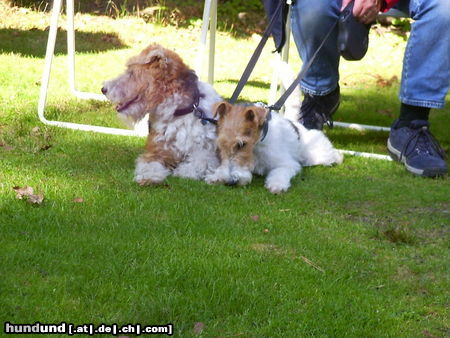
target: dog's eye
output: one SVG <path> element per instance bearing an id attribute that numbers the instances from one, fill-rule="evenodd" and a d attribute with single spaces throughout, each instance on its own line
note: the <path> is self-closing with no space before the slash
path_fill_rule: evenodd
<path id="1" fill-rule="evenodd" d="M 241 141 L 243 142 L 239 142 L 235 145 L 235 149 L 238 150 L 242 150 L 247 144 L 248 143 Z"/>

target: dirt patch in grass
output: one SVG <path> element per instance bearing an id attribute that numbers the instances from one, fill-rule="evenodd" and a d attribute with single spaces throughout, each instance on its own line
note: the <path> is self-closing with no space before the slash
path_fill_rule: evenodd
<path id="1" fill-rule="evenodd" d="M 350 213 L 345 216 L 346 219 L 356 223 L 361 223 L 369 228 L 372 238 L 379 240 L 384 240 L 395 244 L 418 245 L 423 245 L 444 240 L 450 236 L 450 230 L 447 225 L 450 221 L 450 203 L 442 203 L 427 207 L 417 207 L 405 209 L 393 214 L 381 214 L 383 211 L 377 211 L 376 205 L 365 200 L 358 208 L 360 210 L 356 213 Z M 423 227 L 423 219 L 429 219 L 433 220 L 433 227 Z"/>
<path id="2" fill-rule="evenodd" d="M 398 244 L 407 244 L 411 245 L 416 244 L 417 240 L 414 235 L 409 232 L 406 227 L 400 226 L 394 226 L 390 225 L 386 227 L 383 226 L 379 229 L 377 229 L 377 233 L 375 237 L 379 239 L 386 240 L 393 243 Z"/>
<path id="3" fill-rule="evenodd" d="M 287 254 L 287 250 L 283 249 L 278 246 L 273 244 L 263 243 L 256 243 L 251 245 L 251 249 L 253 249 L 255 251 L 265 253 L 269 252 L 272 253 L 279 255 L 283 255 Z"/>

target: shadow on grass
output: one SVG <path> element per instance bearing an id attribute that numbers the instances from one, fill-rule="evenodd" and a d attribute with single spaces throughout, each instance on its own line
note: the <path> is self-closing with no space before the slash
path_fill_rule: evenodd
<path id="1" fill-rule="evenodd" d="M 259 81 L 249 80 L 246 84 L 246 86 L 248 86 L 260 89 L 269 89 L 270 87 L 270 83 Z M 240 81 L 239 80 L 233 79 L 225 79 L 216 81 L 218 83 L 227 83 L 236 84 Z"/>
<path id="2" fill-rule="evenodd" d="M 381 145 L 384 147 L 388 136 L 388 132 L 368 131 L 364 131 L 366 132 L 345 129 L 337 127 L 331 131 L 327 131 L 327 134 L 332 137 L 333 141 L 346 146 L 350 146 L 354 144 L 370 147 L 370 146 Z"/>
<path id="3" fill-rule="evenodd" d="M 110 181 L 121 175 L 128 175 L 132 177 L 135 161 L 139 154 L 143 152 L 146 139 L 137 137 L 130 142 L 130 138 L 123 138 L 90 132 L 76 131 L 69 131 L 57 128 L 46 129 L 44 125 L 37 125 L 48 140 L 48 147 L 30 152 L 25 150 L 25 145 L 19 146 L 8 152 L 16 158 L 25 156 L 25 158 L 31 156 L 29 160 L 21 162 L 21 166 L 24 170 L 29 169 L 35 171 L 46 172 L 49 176 L 98 181 Z M 26 147 L 31 148 L 30 143 L 36 143 L 37 147 L 40 139 L 30 134 L 28 138 Z"/>
<path id="4" fill-rule="evenodd" d="M 114 111 L 108 102 L 102 102 L 93 100 L 87 101 L 80 101 L 74 98 L 69 100 L 58 100 L 58 105 L 51 101 L 46 112 L 46 117 L 51 120 L 59 120 L 77 123 L 90 124 L 120 128 L 125 128 L 117 119 Z M 392 108 L 391 94 L 387 92 L 377 92 L 369 89 L 362 98 L 356 93 L 346 93 L 342 95 L 342 103 L 336 119 L 352 122 L 356 120 L 361 123 L 389 126 L 393 118 L 379 112 L 381 109 Z M 331 130 L 325 128 L 326 133 L 337 148 L 351 150 L 386 153 L 386 143 L 388 136 L 388 132 L 368 131 L 359 131 L 338 127 Z M 446 152 L 450 154 L 450 141 L 448 131 L 449 121 L 447 117 L 448 108 L 432 114 L 433 132 Z M 36 124 L 44 126 L 39 121 L 31 122 L 26 114 L 14 119 L 15 126 L 22 126 L 18 128 L 11 127 L 10 134 L 7 140 L 13 143 L 16 138 L 21 135 L 27 135 Z M 107 137 L 102 138 L 95 136 L 92 140 L 101 140 L 101 142 L 111 143 L 110 150 L 114 148 L 120 142 L 112 141 Z M 268 88 L 269 84 L 259 81 L 249 81 L 249 86 L 260 88 Z M 217 82 L 238 82 L 233 78 Z M 57 134 L 59 129 L 49 128 L 49 132 Z M 51 151 L 59 145 L 51 143 Z M 145 138 L 137 143 L 144 146 Z M 23 107 L 24 112 L 30 109 L 28 105 Z M 70 137 L 63 138 L 70 143 Z M 91 149 L 90 145 L 86 145 L 87 149 Z M 130 162 L 135 162 L 133 157 Z M 358 114 L 360 110 L 364 114 Z"/>
<path id="5" fill-rule="evenodd" d="M 35 28 L 29 30 L 9 29 L 0 29 L 0 53 L 13 53 L 20 54 L 24 56 L 28 56 L 41 58 L 45 57 L 48 35 L 48 30 L 42 30 Z M 122 49 L 128 47 L 115 33 L 101 33 L 75 32 L 75 41 L 76 51 L 88 53 L 101 52 L 109 50 Z M 63 54 L 67 53 L 66 45 L 67 33 L 65 30 L 58 29 L 58 31 L 55 48 L 55 54 Z"/>

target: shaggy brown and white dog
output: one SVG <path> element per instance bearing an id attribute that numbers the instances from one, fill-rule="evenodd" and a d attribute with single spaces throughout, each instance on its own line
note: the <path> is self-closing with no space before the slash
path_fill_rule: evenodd
<path id="1" fill-rule="evenodd" d="M 188 68 L 177 54 L 157 44 L 151 44 L 138 55 L 129 59 L 125 73 L 114 79 L 105 82 L 102 91 L 107 98 L 115 104 L 118 114 L 122 119 L 137 123 L 143 119 L 147 114 L 151 128 L 148 134 L 145 152 L 138 158 L 135 173 L 135 181 L 141 185 L 161 183 L 167 176 L 172 175 L 196 179 L 203 179 L 217 168 L 218 164 L 215 141 L 216 137 L 216 126 L 208 121 L 213 118 L 211 111 L 214 104 L 222 99 L 209 84 L 199 81 L 193 71 Z"/>

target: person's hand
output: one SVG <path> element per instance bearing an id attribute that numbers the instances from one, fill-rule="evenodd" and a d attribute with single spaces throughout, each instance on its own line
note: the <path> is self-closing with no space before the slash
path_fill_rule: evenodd
<path id="1" fill-rule="evenodd" d="M 381 5 L 381 0 L 354 0 L 355 2 L 353 9 L 353 14 L 356 19 L 365 24 L 369 24 L 375 21 L 380 9 Z M 343 0 L 342 3 L 341 11 L 349 4 L 352 0 Z"/>

